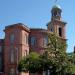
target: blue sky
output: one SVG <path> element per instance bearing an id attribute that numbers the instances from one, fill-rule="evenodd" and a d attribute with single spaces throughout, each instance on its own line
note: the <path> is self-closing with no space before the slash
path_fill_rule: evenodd
<path id="1" fill-rule="evenodd" d="M 16 23 L 23 23 L 29 27 L 31 28 L 35 27 L 33 28 L 46 28 L 46 24 L 50 21 L 51 17 L 51 9 L 53 5 L 55 5 L 54 1 L 56 0 L 0 0 L 0 37 L 1 39 L 4 38 L 5 35 L 3 31 L 5 27 L 5 26 L 10 25 Z M 75 0 L 58 0 L 57 4 L 59 4 L 61 6 L 62 10 L 62 16 L 63 20 L 67 22 L 66 29 L 66 38 L 68 39 L 67 42 L 68 46 L 67 50 L 68 52 L 72 52 L 73 50 L 73 48 L 75 44 Z"/>

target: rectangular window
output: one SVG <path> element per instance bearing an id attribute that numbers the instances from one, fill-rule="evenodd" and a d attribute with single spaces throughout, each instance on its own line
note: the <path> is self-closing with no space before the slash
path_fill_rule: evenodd
<path id="1" fill-rule="evenodd" d="M 0 46 L 0 54 L 2 51 L 2 46 Z"/>
<path id="2" fill-rule="evenodd" d="M 62 37 L 62 28 L 59 28 L 59 36 Z"/>
<path id="3" fill-rule="evenodd" d="M 0 55 L 0 73 L 2 70 L 2 57 Z"/>
<path id="4" fill-rule="evenodd" d="M 36 45 L 36 37 L 31 37 L 31 45 L 34 46 Z"/>
<path id="5" fill-rule="evenodd" d="M 48 71 L 43 71 L 43 75 L 50 75 L 50 70 L 46 70 Z"/>
<path id="6" fill-rule="evenodd" d="M 28 35 L 25 34 L 24 37 L 24 42 L 27 46 L 28 42 Z"/>
<path id="7" fill-rule="evenodd" d="M 28 44 L 28 35 L 26 35 L 26 44 Z"/>
<path id="8" fill-rule="evenodd" d="M 15 61 L 15 54 L 13 49 L 12 48 L 10 55 L 10 59 L 11 63 L 14 63 Z"/>
<path id="9" fill-rule="evenodd" d="M 43 45 L 46 46 L 47 46 L 48 42 L 48 37 L 46 35 L 43 39 Z"/>
<path id="10" fill-rule="evenodd" d="M 24 51 L 24 56 L 27 56 L 27 50 Z"/>
<path id="11" fill-rule="evenodd" d="M 14 43 L 15 36 L 14 33 L 11 33 L 10 36 L 10 42 L 13 43 Z"/>
<path id="12" fill-rule="evenodd" d="M 15 75 L 15 69 L 13 68 L 11 68 L 9 72 L 9 75 Z"/>

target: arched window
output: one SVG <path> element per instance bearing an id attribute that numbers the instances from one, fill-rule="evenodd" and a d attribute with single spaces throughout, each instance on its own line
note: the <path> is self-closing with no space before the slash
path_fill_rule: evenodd
<path id="1" fill-rule="evenodd" d="M 10 42 L 13 43 L 14 43 L 14 41 L 15 37 L 13 33 L 11 33 L 10 36 Z"/>
<path id="2" fill-rule="evenodd" d="M 57 16 L 57 11 L 54 11 L 54 16 Z"/>
<path id="3" fill-rule="evenodd" d="M 58 16 L 61 16 L 61 12 L 58 12 Z"/>
<path id="4" fill-rule="evenodd" d="M 36 45 L 36 37 L 31 37 L 31 45 L 34 46 Z"/>
<path id="5" fill-rule="evenodd" d="M 59 27 L 59 36 L 62 37 L 62 29 L 63 28 Z"/>

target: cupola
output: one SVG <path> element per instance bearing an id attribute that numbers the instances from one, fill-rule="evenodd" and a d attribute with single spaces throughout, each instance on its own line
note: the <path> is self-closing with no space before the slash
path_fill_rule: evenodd
<path id="1" fill-rule="evenodd" d="M 51 12 L 52 16 L 52 20 L 56 19 L 60 20 L 61 18 L 61 14 L 62 10 L 60 6 L 58 5 L 54 5 L 52 8 Z"/>

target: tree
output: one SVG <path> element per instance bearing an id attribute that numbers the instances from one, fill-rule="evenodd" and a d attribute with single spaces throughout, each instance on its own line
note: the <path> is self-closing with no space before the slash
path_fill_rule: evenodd
<path id="1" fill-rule="evenodd" d="M 70 63 L 70 68 L 71 66 L 70 72 L 71 74 L 75 74 L 75 53 L 68 53 L 68 58 L 70 59 L 68 59 Z"/>
<path id="2" fill-rule="evenodd" d="M 66 73 L 66 72 L 68 68 L 68 64 L 67 66 L 68 60 L 68 58 L 66 52 L 66 48 L 67 44 L 66 46 L 66 41 L 63 39 L 59 37 L 55 34 L 53 33 L 52 35 L 51 32 L 48 36 L 49 40 L 48 46 L 46 51 L 47 55 L 46 53 L 48 59 L 51 63 L 49 66 L 51 71 L 53 75 L 55 74 L 59 74 L 59 73 L 63 74 Z"/>
<path id="3" fill-rule="evenodd" d="M 40 55 L 39 54 L 35 52 L 31 52 L 29 55 L 20 60 L 18 67 L 18 69 L 20 72 L 23 71 L 29 71 L 30 73 L 34 73 L 38 71 L 40 71 L 41 67 L 39 60 L 40 62 Z"/>
<path id="4" fill-rule="evenodd" d="M 52 35 L 51 32 L 48 36 L 48 42 L 49 40 L 47 47 L 47 48 L 44 52 L 42 56 L 40 53 L 40 55 L 34 52 L 32 52 L 27 56 L 22 59 L 19 63 L 19 68 L 18 66 L 19 71 L 28 71 L 32 73 L 43 71 L 45 71 L 50 70 L 51 74 L 52 75 L 64 75 L 66 73 L 71 73 L 71 68 L 72 66 L 68 59 L 68 57 L 66 52 L 66 48 L 67 44 L 66 46 L 66 41 L 63 39 L 59 37 L 55 34 L 53 33 Z"/>

